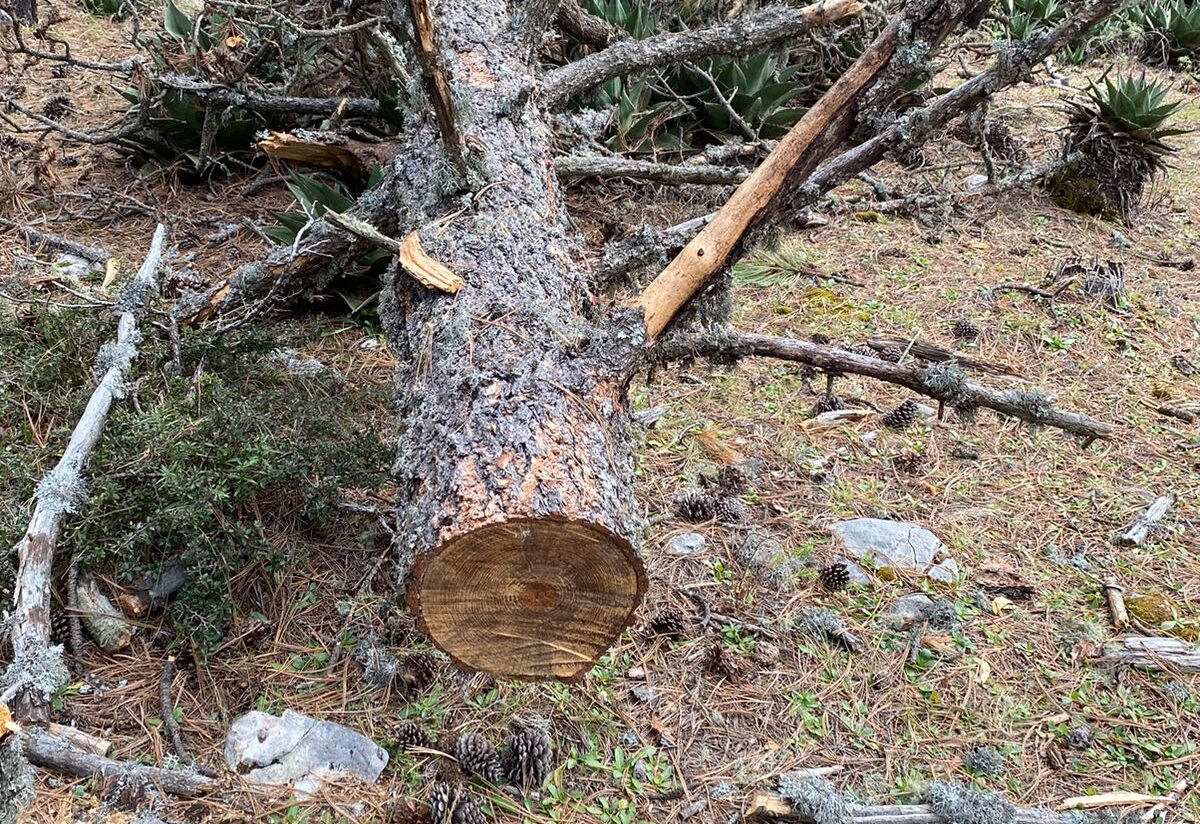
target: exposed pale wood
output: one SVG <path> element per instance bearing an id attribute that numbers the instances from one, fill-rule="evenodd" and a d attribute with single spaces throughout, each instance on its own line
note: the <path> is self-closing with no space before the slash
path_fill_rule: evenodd
<path id="1" fill-rule="evenodd" d="M 421 245 L 418 233 L 413 231 L 401 242 L 385 235 L 366 222 L 346 215 L 327 211 L 323 218 L 328 222 L 394 253 L 406 273 L 427 288 L 452 294 L 458 292 L 464 284 L 462 278 L 426 253 Z"/>
<path id="2" fill-rule="evenodd" d="M 945 820 L 935 812 L 932 806 L 927 804 L 909 804 L 882 806 L 852 806 L 847 824 L 946 824 Z M 760 791 L 753 794 L 745 814 L 746 820 L 776 820 L 783 819 L 809 824 L 814 824 L 814 820 L 776 793 Z M 1031 808 L 1016 808 L 1012 820 L 1013 824 L 1067 824 L 1068 818 L 1053 811 Z"/>
<path id="3" fill-rule="evenodd" d="M 271 159 L 288 161 L 323 168 L 334 169 L 359 178 L 367 178 L 374 166 L 387 163 L 395 148 L 391 143 L 369 143 L 353 140 L 334 140 L 334 136 L 322 136 L 321 134 L 271 132 L 257 142 L 258 148 Z"/>
<path id="4" fill-rule="evenodd" d="M 647 337 L 652 340 L 662 332 L 678 312 L 716 271 L 722 268 L 749 228 L 770 206 L 791 174 L 794 167 L 809 148 L 847 108 L 851 102 L 887 65 L 895 49 L 900 28 L 899 21 L 895 19 L 776 146 L 766 159 L 738 188 L 712 221 L 691 241 L 642 293 L 636 304 L 644 313 Z"/>
<path id="5" fill-rule="evenodd" d="M 1129 617 L 1123 595 L 1124 589 L 1112 579 L 1104 582 L 1103 589 L 1104 593 L 1114 627 L 1119 630 L 1123 630 L 1129 623 Z"/>
<path id="6" fill-rule="evenodd" d="M 220 788 L 218 782 L 193 771 L 180 771 L 148 766 L 131 762 L 120 762 L 74 746 L 69 740 L 55 736 L 45 729 L 37 727 L 24 727 L 20 733 L 23 753 L 32 764 L 76 777 L 87 778 L 97 775 L 126 779 L 148 784 L 173 795 L 188 798 L 200 796 Z"/>
<path id="7" fill-rule="evenodd" d="M 1070 797 L 1056 804 L 1056 810 L 1062 811 L 1120 806 L 1151 805 L 1171 803 L 1173 799 L 1167 796 L 1150 795 L 1142 793 L 1122 791 L 1113 791 L 1100 794 Z"/>
<path id="8" fill-rule="evenodd" d="M 17 545 L 19 561 L 12 633 L 13 659 L 4 678 L 6 685 L 5 699 L 20 718 L 44 722 L 49 714 L 50 685 L 30 682 L 29 666 L 51 657 L 61 663 L 61 655 L 51 650 L 49 608 L 53 557 L 65 518 L 81 504 L 83 471 L 101 435 L 114 399 L 122 394 L 131 358 L 113 356 L 78 422 L 58 463 L 38 489 L 35 510 L 25 533 Z M 166 237 L 165 227 L 160 224 L 155 231 L 147 257 L 133 280 L 123 292 L 125 304 L 118 318 L 115 350 L 135 350 L 139 340 L 138 321 L 145 301 L 156 286 L 156 274 L 162 263 Z"/>
<path id="9" fill-rule="evenodd" d="M 51 736 L 62 740 L 74 747 L 93 754 L 106 757 L 110 755 L 114 746 L 107 740 L 75 728 L 52 722 L 46 725 L 46 732 Z"/>
<path id="10" fill-rule="evenodd" d="M 1140 636 L 1125 636 L 1105 646 L 1098 659 L 1101 663 L 1118 664 L 1185 673 L 1200 673 L 1200 648 L 1181 639 L 1170 637 Z"/>
<path id="11" fill-rule="evenodd" d="M 1164 518 L 1176 502 L 1177 496 L 1172 493 L 1157 498 L 1137 520 L 1114 536 L 1113 541 L 1117 546 L 1137 546 L 1144 542 L 1152 529 L 1156 527 Z"/>
<path id="12" fill-rule="evenodd" d="M 466 145 L 458 115 L 453 102 L 448 81 L 439 59 L 437 37 L 428 0 L 406 0 L 413 25 L 415 39 L 414 46 L 442 137 L 444 147 L 448 157 L 462 176 L 467 175 Z"/>

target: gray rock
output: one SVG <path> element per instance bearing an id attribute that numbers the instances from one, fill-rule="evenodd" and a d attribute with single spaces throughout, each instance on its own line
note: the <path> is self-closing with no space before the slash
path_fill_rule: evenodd
<path id="1" fill-rule="evenodd" d="M 281 717 L 257 711 L 248 712 L 234 721 L 227 736 L 225 755 L 228 766 L 252 783 L 293 787 L 299 795 L 317 794 L 325 782 L 342 781 L 351 776 L 370 784 L 376 781 L 388 762 L 387 752 L 369 739 L 341 725 L 285 710 Z"/>
<path id="2" fill-rule="evenodd" d="M 693 532 L 675 535 L 669 542 L 666 550 L 669 555 L 680 556 L 693 555 L 704 549 L 705 539 L 703 535 Z"/>
<path id="3" fill-rule="evenodd" d="M 888 607 L 882 614 L 882 618 L 891 625 L 898 628 L 908 626 L 919 620 L 923 620 L 928 610 L 932 605 L 932 600 L 926 595 L 918 593 L 902 597 Z"/>
<path id="4" fill-rule="evenodd" d="M 835 560 L 843 565 L 848 572 L 850 583 L 859 586 L 869 586 L 873 582 L 871 576 L 858 564 L 848 558 L 839 555 Z"/>
<path id="5" fill-rule="evenodd" d="M 942 542 L 930 531 L 915 524 L 874 518 L 859 518 L 834 523 L 829 529 L 845 548 L 847 555 L 876 568 L 888 568 L 921 573 L 925 573 L 946 550 Z M 937 565 L 935 580 L 952 580 L 959 570 L 951 559 Z"/>
<path id="6" fill-rule="evenodd" d="M 953 583 L 958 576 L 960 571 L 956 561 L 952 558 L 948 558 L 930 568 L 926 574 L 932 580 L 944 583 Z"/>

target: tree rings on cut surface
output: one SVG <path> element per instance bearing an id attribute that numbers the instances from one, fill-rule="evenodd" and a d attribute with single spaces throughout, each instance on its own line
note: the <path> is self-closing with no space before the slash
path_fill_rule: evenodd
<path id="1" fill-rule="evenodd" d="M 410 604 L 436 645 L 465 667 L 511 678 L 572 680 L 581 676 L 618 639 L 645 591 L 645 574 L 630 542 L 597 525 L 585 522 L 544 519 L 516 519 L 487 524 L 450 540 L 419 560 L 409 590 Z"/>

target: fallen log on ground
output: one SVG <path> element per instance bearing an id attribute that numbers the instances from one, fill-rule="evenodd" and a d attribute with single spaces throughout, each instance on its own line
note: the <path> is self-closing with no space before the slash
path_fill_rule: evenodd
<path id="1" fill-rule="evenodd" d="M 220 782 L 191 770 L 174 770 L 149 766 L 133 762 L 117 761 L 90 750 L 74 746 L 67 737 L 57 737 L 41 727 L 25 727 L 20 732 L 23 753 L 31 764 L 80 778 L 101 776 L 127 780 L 136 785 L 148 784 L 178 797 L 191 798 L 212 792 L 220 787 Z"/>
<path id="2" fill-rule="evenodd" d="M 158 225 L 146 258 L 136 276 L 127 284 L 117 302 L 118 321 L 116 339 L 102 348 L 97 358 L 97 372 L 102 375 L 57 464 L 37 485 L 35 510 L 26 531 L 16 547 L 19 561 L 11 638 L 14 657 L 0 681 L 0 701 L 9 705 L 18 719 L 42 722 L 48 720 L 51 693 L 68 678 L 61 647 L 50 647 L 50 594 L 53 557 L 65 518 L 83 505 L 87 495 L 82 474 L 103 430 L 112 403 L 126 392 L 126 379 L 140 339 L 138 321 L 156 287 L 156 273 L 162 264 L 166 235 L 165 227 Z"/>
<path id="3" fill-rule="evenodd" d="M 1144 542 L 1150 533 L 1165 517 L 1177 500 L 1176 495 L 1168 494 L 1157 498 L 1132 524 L 1115 535 L 1113 539 L 1114 544 L 1118 546 L 1137 546 Z"/>
<path id="4" fill-rule="evenodd" d="M 1147 636 L 1126 636 L 1106 645 L 1097 660 L 1101 663 L 1123 665 L 1185 673 L 1200 673 L 1200 647 L 1178 638 Z"/>
<path id="5" fill-rule="evenodd" d="M 526 17 L 524 4 L 444 1 L 431 10 L 427 25 L 439 43 L 436 58 L 452 94 L 445 96 L 429 83 L 427 93 L 443 99 L 435 118 L 429 100 L 413 102 L 412 110 L 431 113 L 399 137 L 387 180 L 361 200 L 350 218 L 372 225 L 376 236 L 416 238 L 438 266 L 461 277 L 464 285 L 454 296 L 428 289 L 394 265 L 386 276 L 379 311 L 396 359 L 400 441 L 395 462 L 400 546 L 409 606 L 434 643 L 465 668 L 524 678 L 578 678 L 629 624 L 647 581 L 637 546 L 642 521 L 632 493 L 633 473 L 627 436 L 628 382 L 645 361 L 648 345 L 741 242 L 747 229 L 779 204 L 853 128 L 860 101 L 882 98 L 920 68 L 905 60 L 893 66 L 892 53 L 910 55 L 908 37 L 935 49 L 974 2 L 913 0 L 739 190 L 701 276 L 689 270 L 684 289 L 665 276 L 662 302 L 643 295 L 644 314 L 599 303 L 596 284 L 559 191 L 547 114 L 541 107 L 530 32 L 512 24 Z M 251 294 L 300 292 L 321 285 L 369 244 L 318 218 L 305 239 L 294 253 L 284 249 L 200 299 L 201 317 L 243 304 L 251 316 L 265 304 L 245 304 Z M 1043 421 L 1041 401 L 1024 410 L 1039 421 L 1102 438 L 1104 426 L 1057 410 Z M 707 256 L 703 243 L 690 254 L 693 260 Z"/>

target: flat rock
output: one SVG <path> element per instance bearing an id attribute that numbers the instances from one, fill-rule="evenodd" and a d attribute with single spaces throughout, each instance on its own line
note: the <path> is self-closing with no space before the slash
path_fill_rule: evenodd
<path id="1" fill-rule="evenodd" d="M 843 556 L 839 556 L 835 560 L 843 565 L 847 571 L 850 583 L 859 586 L 868 586 L 872 584 L 872 578 L 861 566 L 852 560 Z"/>
<path id="2" fill-rule="evenodd" d="M 691 555 L 699 552 L 704 548 L 705 540 L 703 535 L 693 532 L 679 534 L 671 538 L 666 549 L 668 555 L 681 556 Z"/>
<path id="3" fill-rule="evenodd" d="M 932 532 L 915 524 L 874 518 L 859 518 L 837 522 L 830 527 L 831 532 L 844 546 L 847 554 L 872 566 L 920 572 L 924 572 L 932 565 L 939 554 L 945 552 L 945 546 Z"/>
<path id="4" fill-rule="evenodd" d="M 326 782 L 339 782 L 351 777 L 373 784 L 387 765 L 388 753 L 365 736 L 333 722 L 318 720 L 286 709 L 281 717 L 257 711 L 248 712 L 234 721 L 227 735 L 225 755 L 228 766 L 252 783 L 294 787 L 299 794 L 316 794 Z"/>
<path id="5" fill-rule="evenodd" d="M 926 574 L 929 579 L 943 583 L 953 583 L 957 578 L 960 571 L 956 561 L 952 558 L 947 558 L 929 569 Z"/>
<path id="6" fill-rule="evenodd" d="M 888 623 L 896 627 L 904 627 L 923 619 L 927 610 L 933 603 L 929 597 L 921 593 L 917 593 L 902 597 L 890 605 L 882 614 L 882 618 Z"/>

